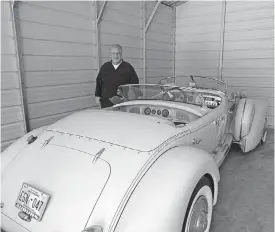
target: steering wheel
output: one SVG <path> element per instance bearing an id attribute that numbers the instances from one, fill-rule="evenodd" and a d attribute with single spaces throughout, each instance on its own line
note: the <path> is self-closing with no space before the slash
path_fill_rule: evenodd
<path id="1" fill-rule="evenodd" d="M 155 95 L 151 97 L 151 99 L 162 100 L 174 100 L 175 96 L 168 91 L 162 91 L 164 92 L 160 92 L 160 93 Z M 137 98 L 138 100 L 145 99 L 143 98 L 145 97 L 141 96 Z M 168 96 L 168 99 L 165 99 L 165 96 Z"/>
<path id="2" fill-rule="evenodd" d="M 171 100 L 175 100 L 176 98 L 176 96 L 172 94 L 169 90 L 168 90 L 164 92 L 163 95 L 163 100 L 167 100 L 167 101 Z"/>
<path id="3" fill-rule="evenodd" d="M 165 91 L 163 91 L 151 97 L 151 99 L 162 100 L 163 100 L 163 97 L 165 93 Z"/>
<path id="4" fill-rule="evenodd" d="M 168 96 L 169 99 L 163 99 L 165 100 L 170 100 L 182 102 L 185 102 L 185 99 L 186 97 L 183 90 L 177 87 L 169 89 L 163 91 L 163 95 L 162 93 L 163 98 L 166 96 Z M 179 91 L 180 92 L 171 93 L 171 91 L 172 91 L 175 90 Z"/>
<path id="5" fill-rule="evenodd" d="M 177 102 L 186 103 L 186 97 L 184 93 L 183 92 L 181 93 L 177 93 L 175 96 L 175 101 Z"/>

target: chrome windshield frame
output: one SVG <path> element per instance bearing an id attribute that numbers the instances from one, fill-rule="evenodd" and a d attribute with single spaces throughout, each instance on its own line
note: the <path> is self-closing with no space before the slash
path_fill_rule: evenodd
<path id="1" fill-rule="evenodd" d="M 217 78 L 203 76 L 195 75 L 185 76 L 187 75 L 177 75 L 175 76 L 170 76 L 160 80 L 160 82 L 166 80 L 174 80 L 174 83 L 168 85 L 173 85 L 178 86 L 175 83 L 177 78 L 188 78 L 193 81 L 196 85 L 194 88 L 201 89 L 209 89 L 218 91 L 223 93 L 226 94 L 228 93 L 228 87 L 226 83 L 224 81 L 216 79 Z M 223 85 L 225 90 L 223 91 L 217 88 L 205 88 L 198 86 L 197 85 L 196 80 L 194 78 L 198 77 L 197 78 L 207 79 L 215 81 L 220 84 Z M 183 86 L 181 87 L 185 87 L 187 86 Z"/>

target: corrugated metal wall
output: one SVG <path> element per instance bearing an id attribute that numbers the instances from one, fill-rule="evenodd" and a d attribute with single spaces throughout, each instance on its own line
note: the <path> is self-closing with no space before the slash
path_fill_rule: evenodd
<path id="1" fill-rule="evenodd" d="M 144 72 L 143 45 L 144 47 L 143 32 L 147 13 L 147 20 L 154 7 L 155 2 L 134 1 L 107 1 L 97 28 L 95 13 L 99 14 L 104 3 L 103 1 L 82 1 L 22 1 L 17 3 L 15 10 L 16 20 L 22 76 L 27 119 L 29 130 L 52 123 L 65 116 L 75 111 L 96 106 L 94 96 L 95 82 L 99 66 L 109 60 L 109 48 L 112 43 L 120 43 L 123 47 L 123 58 L 134 66 L 141 83 L 145 82 L 144 74 L 150 77 L 148 82 L 159 81 L 154 77 L 173 75 L 173 30 L 174 22 L 172 9 L 165 6 L 160 5 L 147 33 L 146 42 L 148 46 L 147 54 L 146 72 Z M 18 66 L 15 62 L 14 40 L 9 34 L 9 40 L 2 38 L 5 44 L 3 52 L 11 55 L 2 56 L 3 73 L 2 78 L 2 88 L 10 89 L 2 92 L 2 116 L 2 137 L 4 141 L 16 138 L 24 134 L 22 124 L 23 114 L 22 107 L 4 108 L 21 104 L 18 75 Z M 2 24 L 6 28 L 12 23 L 9 19 Z M 15 123 L 15 126 L 10 124 L 7 132 L 7 123 Z M 97 39 L 99 46 L 99 52 L 97 48 Z"/>
<path id="2" fill-rule="evenodd" d="M 190 1 L 178 7 L 176 11 L 176 75 L 188 75 L 192 74 L 197 75 L 219 77 L 219 65 L 221 64 L 221 78 L 227 82 L 229 86 L 237 90 L 245 90 L 249 97 L 266 99 L 269 103 L 268 120 L 268 125 L 274 127 L 274 1 L 262 1 L 246 2 L 226 1 L 225 10 L 224 33 L 224 37 L 222 36 L 223 6 L 223 2 L 200 2 Z M 220 61 L 220 51 L 223 55 Z"/>
<path id="3" fill-rule="evenodd" d="M 123 48 L 123 59 L 131 64 L 134 68 L 142 84 L 143 80 L 143 46 L 142 39 L 143 35 L 142 31 L 143 27 L 142 7 L 143 1 L 108 1 L 103 12 L 102 18 L 99 23 L 98 28 L 99 35 L 100 53 L 100 66 L 104 63 L 110 60 L 109 53 L 109 49 L 112 44 L 116 43 L 120 44 Z M 101 8 L 104 2 L 99 2 L 99 8 Z"/>
<path id="4" fill-rule="evenodd" d="M 64 2 L 50 1 L 26 1 L 18 3 L 17 12 L 19 18 L 20 38 L 20 44 L 22 56 L 26 95 L 27 100 L 30 130 L 51 123 L 74 111 L 94 106 L 96 105 L 94 97 L 95 80 L 97 73 L 95 39 L 94 9 L 93 2 L 78 2 L 68 1 Z"/>
<path id="5" fill-rule="evenodd" d="M 146 69 L 147 83 L 156 83 L 165 77 L 174 75 L 174 37 L 175 21 L 175 17 L 173 9 L 164 5 L 160 4 L 158 7 L 156 12 L 146 34 Z M 146 1 L 146 22 L 147 22 L 157 2 L 151 1 Z"/>
<path id="6" fill-rule="evenodd" d="M 207 2 L 197 1 L 190 1 L 179 6 L 176 10 L 176 71 L 175 69 L 176 75 L 192 75 L 214 76 L 218 78 L 219 64 L 220 39 L 222 16 L 222 1 L 216 1 Z"/>
<path id="7" fill-rule="evenodd" d="M 230 86 L 238 90 L 242 89 L 246 91 L 249 97 L 256 98 L 262 98 L 267 100 L 269 104 L 268 119 L 268 124 L 274 127 L 274 1 L 234 2 L 227 1 L 226 6 L 225 28 L 224 41 L 223 68 L 222 77 Z"/>
<path id="8" fill-rule="evenodd" d="M 147 79 L 147 83 L 155 83 L 164 77 L 175 75 L 191 75 L 218 76 L 221 46 L 222 10 L 223 2 L 203 2 L 191 1 L 177 7 L 176 20 L 173 9 L 160 4 L 146 34 L 146 54 L 145 73 L 143 69 L 143 29 L 157 3 L 153 1 L 108 1 L 98 26 L 99 50 L 99 61 L 96 44 L 97 38 L 94 2 L 69 1 L 63 2 L 53 1 L 21 1 L 16 8 L 18 34 L 20 38 L 19 43 L 22 71 L 30 130 L 51 123 L 77 110 L 86 108 L 95 107 L 94 92 L 98 66 L 109 60 L 109 46 L 114 43 L 120 43 L 123 47 L 123 58 L 133 65 L 142 83 Z M 269 125 L 274 125 L 274 93 L 273 53 L 274 49 L 273 38 L 273 2 L 227 2 L 225 23 L 224 46 L 222 77 L 235 87 L 245 89 L 251 97 L 267 98 L 269 102 Z M 2 147 L 25 133 L 25 129 L 19 67 L 10 13 L 9 2 L 2 2 L 2 76 L 1 80 L 2 98 Z M 174 30 L 176 30 L 176 55 L 174 51 Z M 98 13 L 103 3 L 97 1 Z"/>
<path id="9" fill-rule="evenodd" d="M 11 12 L 11 7 L 10 2 L 1 1 L 1 24 L 2 28 L 1 33 L 1 98 L 1 151 L 5 148 L 15 140 L 20 137 L 26 133 L 23 105 L 22 98 L 20 82 L 20 76 L 18 58 L 17 47 L 15 41 L 15 37 L 13 19 Z"/>

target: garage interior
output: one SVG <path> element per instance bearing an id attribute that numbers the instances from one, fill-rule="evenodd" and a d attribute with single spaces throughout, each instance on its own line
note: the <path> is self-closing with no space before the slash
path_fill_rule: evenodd
<path id="1" fill-rule="evenodd" d="M 99 67 L 109 59 L 109 45 L 117 43 L 123 46 L 123 59 L 132 64 L 136 71 L 141 83 L 156 83 L 167 76 L 194 75 L 213 77 L 226 82 L 229 88 L 245 91 L 249 97 L 268 100 L 268 123 L 269 129 L 267 142 L 245 156 L 234 145 L 221 169 L 220 193 L 217 206 L 215 206 L 211 232 L 241 232 L 256 231 L 269 232 L 273 231 L 274 187 L 273 173 L 274 153 L 274 1 L 190 1 L 39 1 L 1 1 L 2 42 L 1 57 L 1 147 L 2 151 L 13 142 L 31 130 L 54 122 L 76 111 L 89 108 L 98 108 L 94 99 L 95 82 Z M 176 83 L 180 84 L 181 79 L 176 77 Z"/>

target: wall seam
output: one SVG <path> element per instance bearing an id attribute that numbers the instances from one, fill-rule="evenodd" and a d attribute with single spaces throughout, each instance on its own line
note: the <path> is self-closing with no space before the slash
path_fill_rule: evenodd
<path id="1" fill-rule="evenodd" d="M 146 1 L 144 0 L 142 3 L 142 10 L 143 18 L 142 16 L 143 20 L 142 25 L 143 43 L 143 79 L 144 77 L 143 82 L 145 84 L 147 83 L 146 70 L 146 33 L 145 29 L 146 25 Z"/>
<path id="2" fill-rule="evenodd" d="M 175 68 L 176 64 L 176 7 L 173 7 L 173 76 L 177 75 L 176 74 Z"/>
<path id="3" fill-rule="evenodd" d="M 95 16 L 93 20 L 94 21 L 95 31 L 95 37 L 96 41 L 94 42 L 96 42 L 95 47 L 96 45 L 96 50 L 97 56 L 96 54 L 96 59 L 97 73 L 99 70 L 100 65 L 99 52 L 99 38 L 98 27 L 97 12 L 97 2 L 98 1 L 94 0 L 94 4 L 92 5 L 94 12 Z"/>
<path id="4" fill-rule="evenodd" d="M 16 8 L 18 11 L 19 3 L 16 4 L 14 1 L 10 1 L 10 6 L 12 21 L 12 25 L 14 36 L 14 41 L 16 53 L 16 56 L 19 79 L 20 90 L 20 94 L 21 100 L 24 125 L 23 125 L 25 132 L 26 133 L 30 131 L 29 121 L 28 110 L 27 105 L 25 88 L 24 77 L 24 70 L 22 53 L 21 51 L 19 33 L 20 35 L 19 21 L 18 23 L 19 17 L 16 17 Z"/>
<path id="5" fill-rule="evenodd" d="M 221 80 L 222 80 L 223 63 L 224 47 L 225 28 L 226 9 L 226 0 L 223 0 L 222 5 L 222 21 L 221 26 L 220 43 L 220 47 L 219 62 L 218 79 Z"/>

